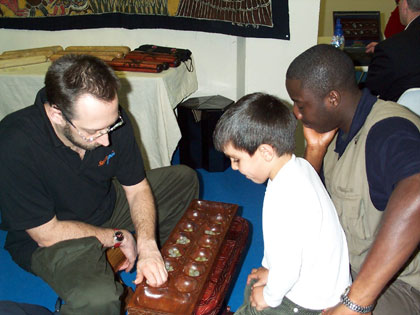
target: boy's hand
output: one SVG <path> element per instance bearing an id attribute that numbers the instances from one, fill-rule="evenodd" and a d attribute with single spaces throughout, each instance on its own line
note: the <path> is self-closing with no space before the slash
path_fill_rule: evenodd
<path id="1" fill-rule="evenodd" d="M 248 276 L 247 281 L 247 285 L 249 285 L 253 279 L 257 281 L 253 284 L 253 287 L 257 286 L 261 286 L 266 284 L 268 280 L 268 269 L 264 268 L 265 267 L 261 267 L 257 269 L 255 268 L 253 268 L 251 272 Z"/>
<path id="2" fill-rule="evenodd" d="M 255 286 L 255 284 L 252 288 L 252 291 L 250 297 L 250 302 L 251 306 L 256 308 L 257 311 L 261 311 L 269 306 L 265 301 L 263 296 L 263 292 L 264 286 Z"/>

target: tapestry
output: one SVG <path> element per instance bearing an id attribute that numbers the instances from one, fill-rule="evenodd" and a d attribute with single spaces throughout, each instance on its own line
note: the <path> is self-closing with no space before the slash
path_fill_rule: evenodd
<path id="1" fill-rule="evenodd" d="M 165 28 L 170 29 L 211 32 L 248 37 L 290 39 L 289 24 L 288 0 L 32 0 L 28 1 L 16 0 L 0 0 L 0 28 L 40 30 L 59 30 L 115 27 L 131 29 L 142 28 Z"/>

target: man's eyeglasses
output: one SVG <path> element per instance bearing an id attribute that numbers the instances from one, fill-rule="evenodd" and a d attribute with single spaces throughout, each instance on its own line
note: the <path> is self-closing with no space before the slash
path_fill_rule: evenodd
<path id="1" fill-rule="evenodd" d="M 64 113 L 62 110 L 61 112 L 66 121 L 68 121 L 75 129 L 79 135 L 84 141 L 88 142 L 92 142 L 96 140 L 96 139 L 113 131 L 122 125 L 123 125 L 124 121 L 121 115 L 120 111 L 118 111 L 119 116 L 115 124 L 114 125 L 107 128 L 99 131 L 94 135 L 87 137 L 78 129 Z"/>

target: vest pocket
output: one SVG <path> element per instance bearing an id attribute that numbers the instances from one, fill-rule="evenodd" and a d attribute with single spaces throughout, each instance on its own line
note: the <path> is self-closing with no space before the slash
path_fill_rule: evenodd
<path id="1" fill-rule="evenodd" d="M 369 220 L 366 212 L 366 208 L 363 200 L 360 195 L 352 193 L 346 192 L 337 192 L 337 190 L 332 198 L 337 210 L 338 215 L 343 228 L 346 232 L 346 237 L 356 238 L 351 241 L 357 243 L 357 239 L 363 242 L 372 238 L 372 232 L 369 227 Z M 359 248 L 362 253 L 365 249 L 363 248 Z M 349 238 L 348 240 L 349 244 L 350 242 Z"/>

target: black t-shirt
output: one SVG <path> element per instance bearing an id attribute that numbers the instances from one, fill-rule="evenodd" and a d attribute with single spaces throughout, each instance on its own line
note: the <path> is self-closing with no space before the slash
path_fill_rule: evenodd
<path id="1" fill-rule="evenodd" d="M 86 153 L 82 161 L 78 154 L 63 144 L 56 135 L 45 112 L 43 104 L 47 101 L 44 88 L 38 94 L 33 105 L 8 115 L 0 123 L 0 192 L 1 228 L 8 231 L 5 247 L 18 265 L 29 271 L 32 253 L 38 246 L 24 230 L 39 226 L 49 221 L 55 216 L 60 220 L 75 220 L 98 226 L 104 223 L 110 218 L 115 205 L 116 195 L 111 178 L 117 178 L 122 185 L 133 185 L 142 181 L 145 177 L 143 161 L 128 117 L 121 108 L 124 125 L 109 134 L 111 144 L 107 147 L 99 147 Z"/>

